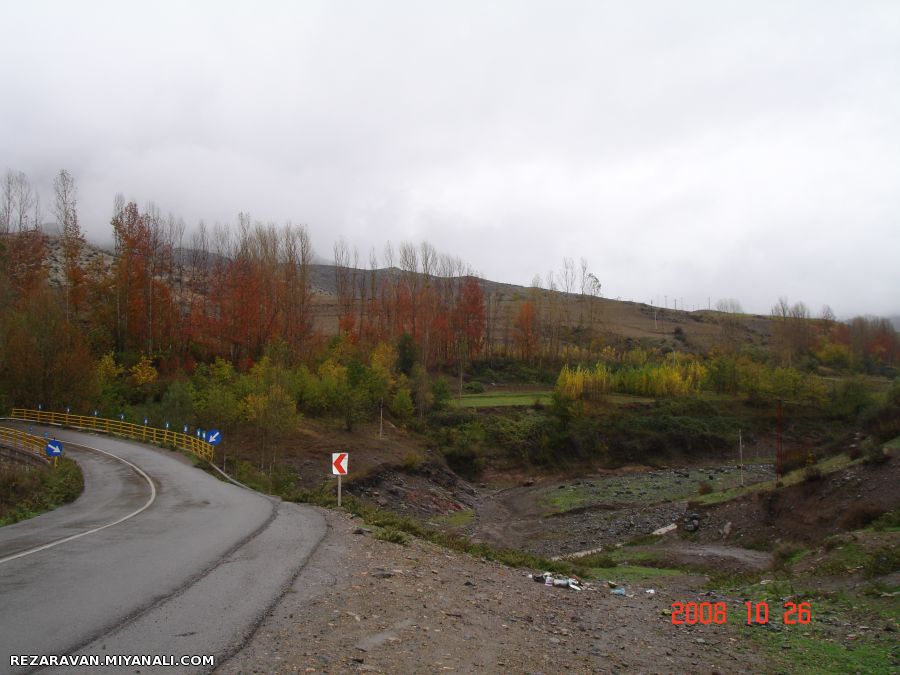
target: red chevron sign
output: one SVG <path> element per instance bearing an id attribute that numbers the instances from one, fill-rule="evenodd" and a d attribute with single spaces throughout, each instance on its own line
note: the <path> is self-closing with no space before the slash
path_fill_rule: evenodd
<path id="1" fill-rule="evenodd" d="M 332 453 L 332 466 L 333 474 L 340 475 L 347 475 L 347 466 L 349 457 L 349 453 Z"/>

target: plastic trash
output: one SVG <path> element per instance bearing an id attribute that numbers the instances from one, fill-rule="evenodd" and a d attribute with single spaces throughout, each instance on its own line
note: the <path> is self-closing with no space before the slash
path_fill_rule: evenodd
<path id="1" fill-rule="evenodd" d="M 565 577 L 554 577 L 552 573 L 548 572 L 544 572 L 539 574 L 529 574 L 530 578 L 534 581 L 539 583 L 543 583 L 547 586 L 553 587 L 568 588 L 578 591 L 582 590 L 582 584 L 581 579 Z"/>
<path id="2" fill-rule="evenodd" d="M 624 588 L 618 587 L 616 588 L 611 589 L 611 594 L 619 596 L 625 596 L 626 592 Z"/>
<path id="3" fill-rule="evenodd" d="M 645 593 L 650 596 L 655 595 L 655 589 L 646 589 Z"/>

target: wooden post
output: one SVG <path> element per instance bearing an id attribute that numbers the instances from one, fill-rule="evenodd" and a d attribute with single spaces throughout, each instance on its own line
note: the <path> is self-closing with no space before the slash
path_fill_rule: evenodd
<path id="1" fill-rule="evenodd" d="M 777 412 L 777 433 L 776 456 L 776 478 L 780 479 L 782 475 L 783 447 L 782 431 L 783 413 L 782 399 L 778 399 Z"/>
<path id="2" fill-rule="evenodd" d="M 338 481 L 337 502 L 337 506 L 340 507 L 341 505 L 342 479 L 342 475 L 338 473 Z"/>

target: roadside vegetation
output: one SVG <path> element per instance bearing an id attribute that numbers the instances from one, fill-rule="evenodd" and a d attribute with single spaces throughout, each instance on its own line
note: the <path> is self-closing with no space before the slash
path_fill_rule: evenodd
<path id="1" fill-rule="evenodd" d="M 61 457 L 56 467 L 28 467 L 17 465 L 5 464 L 0 472 L 0 526 L 6 525 L 30 518 L 75 500 L 83 490 L 83 474 L 75 461 Z"/>

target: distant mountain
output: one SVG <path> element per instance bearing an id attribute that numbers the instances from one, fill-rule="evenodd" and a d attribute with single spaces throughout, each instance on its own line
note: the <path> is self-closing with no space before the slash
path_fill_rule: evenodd
<path id="1" fill-rule="evenodd" d="M 892 315 L 894 316 L 889 316 L 888 319 L 892 323 L 896 330 L 900 331 L 900 315 Z"/>

